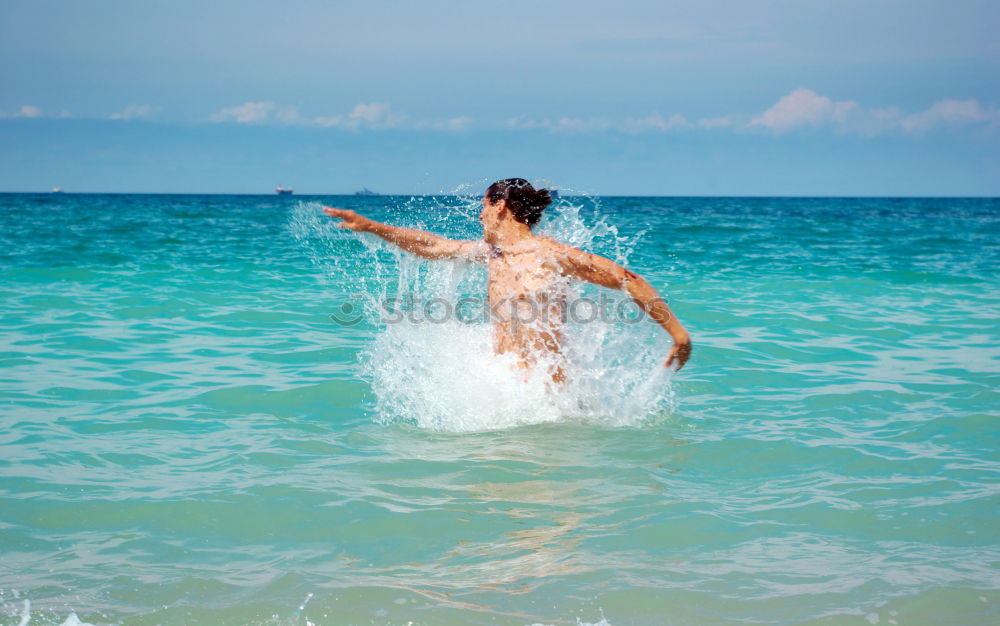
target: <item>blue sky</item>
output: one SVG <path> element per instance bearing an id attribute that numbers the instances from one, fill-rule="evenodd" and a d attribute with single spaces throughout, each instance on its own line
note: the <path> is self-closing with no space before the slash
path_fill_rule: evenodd
<path id="1" fill-rule="evenodd" d="M 0 10 L 0 191 L 43 190 L 58 185 L 70 191 L 267 192 L 280 182 L 302 193 L 347 193 L 366 186 L 385 192 L 418 193 L 445 191 L 506 176 L 547 179 L 564 188 L 602 194 L 731 195 L 1000 195 L 1000 3 L 983 1 L 793 0 L 670 2 L 475 2 L 409 1 L 163 2 L 4 0 Z"/>

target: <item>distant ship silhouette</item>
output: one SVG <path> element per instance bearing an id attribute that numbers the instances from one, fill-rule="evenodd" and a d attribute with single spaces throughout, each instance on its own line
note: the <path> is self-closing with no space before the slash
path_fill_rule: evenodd
<path id="1" fill-rule="evenodd" d="M 357 191 L 354 195 L 359 196 L 378 196 L 382 194 L 380 194 L 365 187 L 361 191 Z"/>
<path id="2" fill-rule="evenodd" d="M 294 192 L 293 188 L 289 187 L 285 187 L 278 185 L 275 190 L 278 195 L 292 195 Z"/>

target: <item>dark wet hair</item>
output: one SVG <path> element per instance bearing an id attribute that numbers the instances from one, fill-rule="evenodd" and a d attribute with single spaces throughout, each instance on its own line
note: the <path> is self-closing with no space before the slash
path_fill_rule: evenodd
<path id="1" fill-rule="evenodd" d="M 544 210 L 552 201 L 551 193 L 546 189 L 536 189 L 526 180 L 522 178 L 508 178 L 494 183 L 487 189 L 486 196 L 491 203 L 505 201 L 508 209 L 516 220 L 528 226 L 532 227 L 538 223 Z"/>

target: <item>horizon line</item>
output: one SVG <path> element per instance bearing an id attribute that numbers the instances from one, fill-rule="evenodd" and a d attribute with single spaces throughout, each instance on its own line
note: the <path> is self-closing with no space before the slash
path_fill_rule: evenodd
<path id="1" fill-rule="evenodd" d="M 273 192 L 167 192 L 125 191 L 16 191 L 0 190 L 0 195 L 34 195 L 55 196 L 78 195 L 132 195 L 155 196 L 226 196 L 271 197 L 286 200 L 305 197 L 327 197 L 331 196 L 361 198 L 394 197 L 441 197 L 475 195 L 448 192 L 426 193 L 391 193 L 359 194 L 354 192 L 338 193 L 297 193 L 290 195 L 280 195 Z M 638 194 L 598 194 L 564 193 L 560 192 L 560 197 L 640 198 L 781 198 L 814 199 L 827 198 L 850 199 L 1000 199 L 1000 195 L 903 195 L 813 194 Z"/>

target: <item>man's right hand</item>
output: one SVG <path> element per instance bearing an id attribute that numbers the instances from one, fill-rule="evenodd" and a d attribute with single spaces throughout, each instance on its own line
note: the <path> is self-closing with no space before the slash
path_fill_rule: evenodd
<path id="1" fill-rule="evenodd" d="M 354 231 L 363 232 L 368 230 L 373 221 L 358 214 L 352 210 L 329 207 L 323 207 L 325 213 L 331 217 L 340 219 L 344 221 L 337 224 L 338 227 Z"/>
<path id="2" fill-rule="evenodd" d="M 692 349 L 690 339 L 685 337 L 680 340 L 675 342 L 668 354 L 665 366 L 669 369 L 672 365 L 676 363 L 676 371 L 681 369 L 689 359 L 691 354 Z"/>

